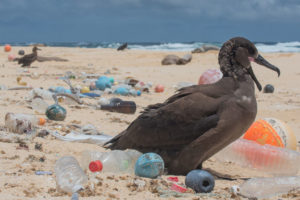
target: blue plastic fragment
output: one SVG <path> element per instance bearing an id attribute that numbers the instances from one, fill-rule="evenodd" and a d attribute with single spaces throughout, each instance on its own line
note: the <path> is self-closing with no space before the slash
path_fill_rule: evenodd
<path id="1" fill-rule="evenodd" d="M 117 94 L 125 96 L 129 94 L 129 90 L 127 88 L 123 87 L 119 87 L 113 92 L 116 94 Z"/>
<path id="2" fill-rule="evenodd" d="M 54 174 L 50 171 L 41 171 L 37 170 L 39 171 L 35 171 L 35 174 L 38 175 L 50 175 Z"/>
<path id="3" fill-rule="evenodd" d="M 83 95 L 87 96 L 95 98 L 93 97 L 100 97 L 101 95 L 94 93 L 83 93 Z"/>
<path id="4" fill-rule="evenodd" d="M 95 81 L 96 87 L 97 88 L 101 90 L 105 90 L 105 88 L 111 88 L 111 82 L 109 78 L 105 76 L 101 76 L 101 78 L 100 76 L 96 82 Z"/>

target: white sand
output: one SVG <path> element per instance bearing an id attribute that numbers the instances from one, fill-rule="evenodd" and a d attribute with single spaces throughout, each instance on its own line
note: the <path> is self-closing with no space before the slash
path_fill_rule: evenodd
<path id="1" fill-rule="evenodd" d="M 6 57 L 10 54 L 16 54 L 20 48 L 28 52 L 32 51 L 30 47 L 13 47 L 12 52 L 6 53 L 0 50 L 0 65 L 1 75 L 0 84 L 9 87 L 19 86 L 16 80 L 17 76 L 22 76 L 22 81 L 34 87 L 42 87 L 47 89 L 51 86 L 67 86 L 63 81 L 56 79 L 69 70 L 80 76 L 80 72 L 102 74 L 108 70 L 112 72 L 111 76 L 118 80 L 130 76 L 142 81 L 165 85 L 165 91 L 161 93 L 155 93 L 152 88 L 149 94 L 143 93 L 141 97 L 121 97 L 122 99 L 135 101 L 138 106 L 137 112 L 133 115 L 106 112 L 89 108 L 72 108 L 66 104 L 62 104 L 67 110 L 67 118 L 62 122 L 48 122 L 44 128 L 54 129 L 58 124 L 65 128 L 59 131 L 68 131 L 67 124 L 77 123 L 84 125 L 89 123 L 96 126 L 99 131 L 111 135 L 116 135 L 127 127 L 129 123 L 135 119 L 143 108 L 150 104 L 161 102 L 176 92 L 172 86 L 180 82 L 192 82 L 197 83 L 201 73 L 210 68 L 218 68 L 217 57 L 217 52 L 209 52 L 202 54 L 194 54 L 191 63 L 183 66 L 162 66 L 160 63 L 163 57 L 168 54 L 183 55 L 187 52 L 161 52 L 128 50 L 121 52 L 111 49 L 58 48 L 48 47 L 42 47 L 41 56 L 56 56 L 68 59 L 68 62 L 36 62 L 32 64 L 38 68 L 29 68 L 29 73 L 22 72 L 27 69 L 22 68 L 14 62 L 9 62 Z M 0 199 L 71 199 L 66 194 L 56 191 L 55 175 L 38 176 L 33 173 L 37 170 L 53 171 L 55 162 L 59 158 L 64 155 L 73 155 L 79 160 L 82 150 L 105 151 L 101 147 L 90 144 L 63 142 L 49 136 L 43 138 L 38 137 L 28 144 L 29 150 L 23 149 L 17 149 L 19 143 L 12 143 L 0 142 Z M 274 94 L 266 94 L 256 91 L 258 106 L 257 119 L 267 117 L 277 118 L 285 122 L 293 129 L 298 141 L 300 140 L 300 89 L 299 85 L 300 71 L 299 65 L 300 59 L 300 53 L 272 53 L 263 55 L 268 61 L 281 69 L 281 76 L 278 78 L 276 73 L 253 63 L 254 72 L 262 85 L 271 84 L 276 88 Z M 133 183 L 137 177 L 124 175 L 102 174 L 98 176 L 100 182 L 94 191 L 85 190 L 81 199 L 159 199 L 161 194 L 157 193 L 158 187 L 166 189 L 165 181 L 144 179 L 147 183 L 145 188 L 137 189 Z M 0 106 L 1 112 L 0 125 L 4 127 L 4 117 L 7 112 L 24 113 L 34 114 L 33 110 L 27 106 L 25 99 L 29 91 L 14 91 L 0 90 Z M 267 174 L 243 168 L 229 163 L 221 163 L 212 158 L 204 163 L 204 167 L 212 169 L 218 172 L 228 174 L 236 178 L 262 176 L 268 176 Z M 212 194 L 202 196 L 201 199 L 229 199 L 231 195 L 229 190 L 232 185 L 240 184 L 244 181 L 240 179 L 234 181 L 216 180 L 216 185 Z M 283 199 L 300 198 L 299 191 L 279 198 Z M 34 71 L 42 76 L 36 80 L 27 76 Z M 34 150 L 35 143 L 42 143 L 42 151 Z M 188 193 L 186 199 L 198 199 L 199 196 Z M 71 80 L 74 85 L 78 84 L 83 85 L 82 79 Z M 87 102 L 96 104 L 96 100 L 82 99 Z M 46 158 L 43 163 L 38 160 L 42 157 Z M 180 182 L 184 184 L 184 177 L 180 177 Z M 170 196 L 165 199 L 173 199 L 176 197 Z M 115 95 L 107 95 L 108 99 Z"/>

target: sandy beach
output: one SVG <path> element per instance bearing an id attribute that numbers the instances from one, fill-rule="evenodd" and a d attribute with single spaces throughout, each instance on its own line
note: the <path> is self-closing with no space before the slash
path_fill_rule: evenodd
<path id="1" fill-rule="evenodd" d="M 11 52 L 4 52 L 1 45 L 0 58 L 0 85 L 4 85 L 8 88 L 20 86 L 17 82 L 17 77 L 22 77 L 22 82 L 26 82 L 28 86 L 48 88 L 52 86 L 60 86 L 69 87 L 60 78 L 68 71 L 72 72 L 79 78 L 71 79 L 73 85 L 85 85 L 80 77 L 82 72 L 91 73 L 102 75 L 109 70 L 110 74 L 106 75 L 117 80 L 123 80 L 128 76 L 144 82 L 152 82 L 154 86 L 160 84 L 165 85 L 165 91 L 161 93 L 154 93 L 154 87 L 150 88 L 150 93 L 143 93 L 140 97 L 109 95 L 102 95 L 108 98 L 115 97 L 135 101 L 137 105 L 137 112 L 132 115 L 96 110 L 88 106 L 75 106 L 64 103 L 60 104 L 67 109 L 67 117 L 63 122 L 48 121 L 41 129 L 59 130 L 63 135 L 71 130 L 67 125 L 74 124 L 82 126 L 88 124 L 94 125 L 99 131 L 112 136 L 116 135 L 127 127 L 147 105 L 162 102 L 175 93 L 174 85 L 180 82 L 186 82 L 197 83 L 200 76 L 206 69 L 219 68 L 217 50 L 199 54 L 194 54 L 191 62 L 185 65 L 176 65 L 162 66 L 161 61 L 166 55 L 173 54 L 181 56 L 189 52 L 167 52 L 136 50 L 127 50 L 119 52 L 114 49 L 86 48 L 39 47 L 43 50 L 37 53 L 42 56 L 58 57 L 68 59 L 68 62 L 34 62 L 31 68 L 22 68 L 15 62 L 8 61 L 8 54 L 17 55 L 20 48 L 30 53 L 32 47 L 13 47 Z M 86 150 L 99 151 L 106 151 L 102 147 L 92 144 L 65 142 L 49 135 L 43 138 L 37 137 L 27 143 L 28 148 L 20 147 L 19 143 L 0 142 L 0 199 L 22 200 L 29 199 L 70 199 L 70 195 L 56 190 L 55 174 L 51 175 L 35 175 L 35 171 L 40 170 L 54 172 L 54 167 L 56 160 L 65 155 L 72 155 L 80 161 L 82 152 Z M 241 198 L 232 196 L 230 190 L 231 186 L 240 184 L 244 182 L 243 178 L 266 177 L 271 176 L 265 173 L 243 168 L 232 163 L 221 163 L 213 157 L 204 163 L 204 169 L 210 169 L 230 176 L 236 180 L 230 181 L 221 179 L 216 181 L 215 189 L 210 194 L 194 194 L 190 191 L 184 194 L 175 194 L 168 191 L 168 185 L 167 176 L 152 180 L 125 174 L 113 174 L 103 173 L 96 176 L 99 182 L 94 189 L 89 185 L 80 194 L 80 199 L 143 199 L 147 200 L 154 199 L 220 199 Z M 278 78 L 276 73 L 256 64 L 252 64 L 254 72 L 262 85 L 271 84 L 275 86 L 275 91 L 272 95 L 260 92 L 256 89 L 258 108 L 257 119 L 268 117 L 280 119 L 289 125 L 297 137 L 297 141 L 300 141 L 300 91 L 299 83 L 300 75 L 300 53 L 262 53 L 262 56 L 281 70 L 281 76 Z M 4 126 L 4 117 L 7 112 L 35 114 L 25 100 L 30 90 L 0 90 L 0 122 L 1 134 L 7 131 Z M 300 190 L 284 195 L 280 195 L 271 199 L 300 199 Z M 90 104 L 97 104 L 97 99 L 90 99 L 84 98 L 85 105 Z M 145 187 L 136 186 L 136 180 L 141 180 L 145 182 Z M 35 73 L 40 75 L 38 79 L 33 79 L 30 74 Z M 179 182 L 184 183 L 184 176 L 179 176 Z M 42 145 L 42 149 L 35 149 L 37 143 Z"/>

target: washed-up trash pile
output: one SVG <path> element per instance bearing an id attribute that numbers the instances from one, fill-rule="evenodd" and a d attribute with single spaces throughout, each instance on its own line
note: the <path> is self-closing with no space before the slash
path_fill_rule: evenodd
<path id="1" fill-rule="evenodd" d="M 143 154 L 135 150 L 128 150 L 124 151 L 118 150 L 114 150 L 109 152 L 85 151 L 82 154 L 82 158 L 78 161 L 73 156 L 64 156 L 57 160 L 54 170 L 56 175 L 56 181 L 58 189 L 68 193 L 73 194 L 85 189 L 85 187 L 94 188 L 98 185 L 99 179 L 96 177 L 102 173 L 125 174 L 129 174 L 144 178 L 155 179 L 161 178 L 164 173 L 164 161 L 157 153 L 149 153 Z M 167 186 L 164 191 L 174 192 L 172 194 L 188 193 L 192 194 L 197 193 L 207 193 L 212 191 L 214 187 L 214 178 L 209 172 L 202 170 L 193 170 L 186 176 L 185 183 L 179 183 L 178 177 L 169 177 L 165 182 Z M 134 182 L 141 187 L 145 186 L 147 179 Z"/>
<path id="2" fill-rule="evenodd" d="M 21 76 L 17 78 L 17 84 L 22 86 L 13 89 L 30 89 L 26 99 L 33 110 L 38 114 L 43 114 L 48 119 L 34 115 L 8 112 L 5 116 L 5 126 L 10 133 L 0 134 L 0 141 L 20 143 L 16 148 L 28 149 L 26 142 L 32 142 L 35 137 L 41 137 L 45 138 L 49 135 L 65 142 L 77 142 L 94 144 L 102 146 L 113 137 L 99 132 L 95 126 L 88 124 L 83 126 L 75 125 L 67 125 L 68 129 L 64 131 L 66 134 L 59 133 L 66 127 L 59 124 L 54 126 L 56 130 L 45 128 L 50 121 L 64 121 L 69 113 L 62 103 L 69 104 L 68 101 L 83 106 L 96 109 L 127 114 L 132 114 L 136 112 L 137 106 L 134 101 L 127 101 L 117 97 L 106 98 L 102 95 L 139 96 L 151 89 L 153 83 L 145 83 L 130 77 L 123 80 L 116 80 L 112 77 L 82 73 L 81 77 L 69 72 L 60 78 L 69 86 L 67 88 L 60 86 L 43 89 L 26 87 L 27 83 L 23 81 Z M 213 192 L 216 183 L 213 175 L 207 171 L 198 169 L 190 171 L 185 177 L 167 177 L 164 161 L 162 157 L 154 152 L 142 153 L 135 150 L 115 150 L 104 152 L 87 150 L 81 153 L 81 159 L 77 159 L 71 155 L 63 156 L 59 155 L 55 165 L 51 169 L 41 170 L 35 169 L 34 174 L 38 176 L 55 176 L 57 190 L 72 195 L 72 199 L 77 199 L 86 191 L 93 193 L 107 181 L 115 177 L 111 177 L 104 180 L 100 177 L 104 174 L 120 175 L 127 183 L 128 190 L 141 191 L 146 189 L 162 197 L 200 197 L 205 194 L 207 198 L 214 197 L 221 199 L 230 199 L 231 196 L 218 196 Z M 248 198 L 267 198 L 299 188 L 300 180 L 298 175 L 300 163 L 300 153 L 296 151 L 297 145 L 295 137 L 286 124 L 274 118 L 267 118 L 254 122 L 244 136 L 225 148 L 215 156 L 220 162 L 231 162 L 251 169 L 263 171 L 279 177 L 263 178 L 250 178 L 239 185 L 231 187 L 231 194 Z M 198 84 L 212 84 L 216 82 L 223 76 L 219 70 L 208 70 L 200 76 Z M 193 86 L 195 83 L 181 82 L 173 87 L 178 90 L 186 87 Z M 83 79 L 83 85 L 72 86 L 71 80 L 79 78 Z M 165 91 L 164 85 L 159 84 L 152 90 L 158 93 Z M 96 104 L 84 103 L 83 98 L 90 98 L 96 100 Z M 35 150 L 40 151 L 43 146 L 37 142 L 34 146 Z M 37 74 L 31 74 L 30 77 L 39 78 Z M 9 52 L 11 47 L 7 46 L 4 51 Z M 267 90 L 273 92 L 275 88 L 270 88 Z M 40 157 L 41 162 L 44 162 L 44 158 Z M 124 174 L 129 175 L 126 180 Z M 7 89 L 4 85 L 1 89 Z"/>
<path id="3" fill-rule="evenodd" d="M 39 88 L 35 88 L 30 91 L 26 99 L 34 111 L 38 114 L 46 114 L 49 120 L 63 121 L 67 114 L 67 110 L 58 103 L 63 103 L 71 105 L 76 104 L 90 107 L 94 109 L 98 109 L 129 114 L 134 114 L 136 110 L 136 105 L 134 101 L 124 101 L 118 98 L 108 99 L 101 96 L 104 95 L 136 96 L 141 96 L 141 94 L 145 92 L 149 93 L 153 83 L 145 83 L 132 78 L 127 78 L 124 80 L 115 81 L 113 77 L 101 76 L 94 74 L 90 74 L 82 73 L 81 76 L 77 76 L 71 72 L 66 72 L 66 74 L 59 78 L 67 84 L 68 88 L 61 86 L 51 87 L 47 90 Z M 71 79 L 78 79 L 76 77 L 85 78 L 83 81 L 84 85 L 71 85 Z M 99 99 L 98 103 L 92 104 L 91 103 L 87 104 L 81 98 Z M 157 92 L 163 92 L 164 88 L 161 84 L 154 90 Z M 19 77 L 18 83 L 22 80 Z M 56 104 L 53 104 L 53 99 Z M 118 101 L 114 100 L 118 99 Z"/>

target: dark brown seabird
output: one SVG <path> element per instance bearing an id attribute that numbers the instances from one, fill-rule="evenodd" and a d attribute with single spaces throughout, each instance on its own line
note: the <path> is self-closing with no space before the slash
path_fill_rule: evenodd
<path id="1" fill-rule="evenodd" d="M 241 37 L 235 37 L 224 43 L 220 50 L 218 59 L 221 71 L 223 72 L 223 78 L 219 81 L 213 84 L 205 85 L 199 85 L 182 88 L 174 95 L 169 98 L 163 103 L 150 105 L 130 124 L 128 128 L 106 143 L 106 147 L 110 149 L 118 149 L 123 150 L 128 148 L 138 150 L 144 153 L 149 152 L 155 152 L 162 156 L 165 162 L 165 166 L 170 174 L 186 174 L 190 171 L 197 168 L 201 168 L 204 161 L 240 137 L 249 127 L 255 119 L 257 112 L 257 105 L 255 95 L 255 84 L 261 92 L 261 86 L 254 74 L 250 62 L 251 60 L 270 69 L 276 71 L 280 76 L 280 70 L 265 60 L 258 52 L 253 43 L 246 39 Z"/>
<path id="2" fill-rule="evenodd" d="M 32 53 L 30 54 L 24 55 L 22 58 L 18 59 L 18 64 L 22 64 L 21 68 L 22 67 L 30 67 L 31 63 L 33 63 L 36 59 L 37 61 L 37 50 L 42 50 L 40 49 L 35 46 L 34 46 L 32 50 Z"/>

